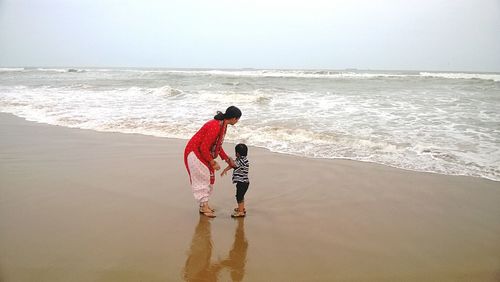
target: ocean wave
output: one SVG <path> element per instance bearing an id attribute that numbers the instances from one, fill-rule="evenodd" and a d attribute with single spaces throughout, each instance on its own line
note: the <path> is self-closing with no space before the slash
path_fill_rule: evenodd
<path id="1" fill-rule="evenodd" d="M 202 90 L 191 93 L 191 96 L 196 98 L 200 102 L 214 103 L 231 104 L 241 104 L 252 105 L 257 104 L 261 105 L 270 103 L 273 99 L 273 94 L 269 93 L 265 93 L 258 90 L 253 91 L 252 93 L 248 93 L 231 91 L 224 91 L 220 90 L 214 91 Z"/>
<path id="2" fill-rule="evenodd" d="M 500 82 L 500 74 L 492 73 L 477 73 L 455 72 L 429 72 L 407 71 L 374 71 L 352 70 L 253 70 L 220 70 L 214 69 L 210 70 L 190 69 L 138 69 L 116 68 L 0 68 L 0 72 L 22 72 L 37 71 L 41 72 L 72 73 L 94 72 L 103 73 L 113 73 L 128 72 L 137 73 L 141 75 L 153 74 L 162 74 L 192 76 L 250 77 L 251 78 L 294 78 L 327 79 L 364 79 L 387 78 L 416 78 L 427 77 L 453 79 L 473 79 L 488 80 Z M 223 85 L 238 86 L 241 82 L 224 82 Z"/>
<path id="3" fill-rule="evenodd" d="M 409 78 L 430 77 L 456 79 L 476 79 L 500 81 L 500 74 L 470 73 L 455 73 L 451 72 L 447 73 L 421 72 L 375 72 L 352 71 L 304 70 L 127 70 L 129 71 L 145 73 L 157 73 L 178 74 L 200 76 L 215 76 L 238 77 L 269 78 L 304 78 L 347 79 L 362 79 L 385 78 Z"/>
<path id="4" fill-rule="evenodd" d="M 73 73 L 78 73 L 87 72 L 87 70 L 81 69 L 77 69 L 71 68 L 66 70 L 68 71 L 66 72 Z"/>
<path id="5" fill-rule="evenodd" d="M 468 73 L 444 73 L 424 72 L 420 72 L 420 75 L 424 77 L 444 78 L 449 79 L 475 79 L 486 80 L 490 80 L 498 82 L 500 81 L 500 74 L 490 74 Z"/>
<path id="6" fill-rule="evenodd" d="M 333 71 L 312 71 L 290 70 L 254 70 L 250 71 L 228 70 L 171 70 L 164 72 L 190 75 L 221 76 L 266 78 L 334 78 L 339 79 L 343 78 L 350 79 L 348 78 L 359 79 L 367 79 L 380 77 L 384 77 L 388 78 L 393 77 L 402 77 L 419 76 L 415 75 L 392 73 L 371 73 L 355 72 Z"/>
<path id="7" fill-rule="evenodd" d="M 158 88 L 149 88 L 143 89 L 145 92 L 149 94 L 158 95 L 163 95 L 171 97 L 175 97 L 184 94 L 184 93 L 182 90 L 173 88 L 170 86 L 166 85 Z M 142 89 L 134 89 L 141 91 Z"/>
<path id="8" fill-rule="evenodd" d="M 398 143 L 391 139 L 383 139 L 375 140 L 347 134 L 341 134 L 330 132 L 316 132 L 306 129 L 277 126 L 270 126 L 254 127 L 249 124 L 244 127 L 238 127 L 234 132 L 230 132 L 226 138 L 234 142 L 244 142 L 254 146 L 266 148 L 274 152 L 315 158 L 334 159 L 346 159 L 383 164 L 394 167 L 416 171 L 437 173 L 449 175 L 460 175 L 486 178 L 491 180 L 500 181 L 500 167 L 493 162 L 486 160 L 479 154 L 464 155 L 448 150 L 431 148 L 415 151 L 418 143 Z"/>
<path id="9" fill-rule="evenodd" d="M 28 71 L 51 72 L 63 73 L 68 72 L 74 73 L 87 72 L 128 72 L 137 73 L 142 75 L 147 74 L 177 74 L 191 76 L 221 76 L 230 77 L 279 78 L 352 78 L 371 78 L 384 77 L 388 78 L 393 77 L 410 77 L 419 75 L 395 73 L 356 72 L 350 71 L 322 70 L 215 70 L 187 70 L 179 69 L 135 69 L 85 68 L 1 68 L 0 71 Z M 231 85 L 239 85 L 239 82 L 230 82 L 224 84 Z"/>
<path id="10" fill-rule="evenodd" d="M 68 72 L 68 69 L 64 68 L 60 69 L 61 68 L 35 68 L 37 69 L 33 69 L 37 71 L 50 72 L 56 72 L 63 73 Z"/>
<path id="11" fill-rule="evenodd" d="M 24 71 L 24 68 L 0 68 L 0 72 L 17 72 Z"/>

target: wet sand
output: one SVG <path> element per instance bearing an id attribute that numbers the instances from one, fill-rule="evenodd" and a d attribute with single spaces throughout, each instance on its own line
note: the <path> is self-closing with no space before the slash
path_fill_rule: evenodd
<path id="1" fill-rule="evenodd" d="M 211 203 L 217 210 L 217 219 L 208 219 L 199 215 L 191 193 L 182 158 L 185 141 L 128 134 L 104 133 L 32 123 L 5 113 L 0 116 L 0 281 L 325 281 L 500 281 L 500 183 L 477 178 L 413 172 L 373 164 L 343 160 L 317 160 L 277 154 L 258 148 L 250 148 L 251 184 L 246 199 L 248 214 L 245 219 L 232 219 L 229 214 L 235 205 L 234 190 L 229 177 L 218 178 Z M 225 144 L 226 152 L 233 154 L 232 144 Z"/>

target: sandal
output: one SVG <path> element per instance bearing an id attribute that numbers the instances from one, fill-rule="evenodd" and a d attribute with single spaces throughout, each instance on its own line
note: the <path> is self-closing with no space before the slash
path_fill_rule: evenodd
<path id="1" fill-rule="evenodd" d="M 199 212 L 201 214 L 210 218 L 215 218 L 216 216 L 214 212 L 210 210 L 211 211 L 204 211 L 200 209 Z"/>
<path id="2" fill-rule="evenodd" d="M 236 218 L 241 217 L 245 217 L 246 213 L 244 212 L 239 212 L 238 211 L 234 212 L 232 215 L 231 213 L 231 217 Z"/>
<path id="3" fill-rule="evenodd" d="M 216 210 L 214 208 L 208 207 L 208 208 L 211 212 L 215 212 Z M 200 213 L 202 213 L 201 210 L 202 207 L 200 205 Z"/>
<path id="4" fill-rule="evenodd" d="M 239 208 L 237 207 L 233 209 L 236 213 L 237 212 L 239 211 Z M 246 207 L 243 212 L 246 214 Z"/>

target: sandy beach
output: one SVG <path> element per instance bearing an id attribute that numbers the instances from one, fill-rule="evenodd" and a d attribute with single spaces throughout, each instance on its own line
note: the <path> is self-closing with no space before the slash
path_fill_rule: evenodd
<path id="1" fill-rule="evenodd" d="M 478 178 L 414 172 L 374 164 L 342 160 L 310 159 L 273 153 L 260 148 L 250 148 L 251 184 L 246 199 L 248 214 L 244 219 L 232 219 L 229 214 L 235 205 L 234 188 L 229 177 L 218 177 L 211 203 L 217 210 L 217 219 L 208 219 L 199 215 L 190 188 L 182 157 L 185 141 L 130 134 L 106 133 L 60 127 L 30 122 L 8 114 L 0 114 L 0 281 L 327 281 L 500 281 L 500 183 Z M 223 144 L 226 152 L 233 154 L 233 144 Z"/>

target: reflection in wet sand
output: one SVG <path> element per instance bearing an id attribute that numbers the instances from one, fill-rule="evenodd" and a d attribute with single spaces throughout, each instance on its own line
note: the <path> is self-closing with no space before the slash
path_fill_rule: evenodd
<path id="1" fill-rule="evenodd" d="M 184 268 L 183 274 L 186 281 L 216 281 L 221 266 L 212 264 L 211 263 L 211 257 L 213 245 L 212 244 L 210 219 L 200 215 L 199 221 L 194 233 L 186 262 Z"/>
<path id="2" fill-rule="evenodd" d="M 210 219 L 201 215 L 199 221 L 192 239 L 186 262 L 184 267 L 183 274 L 185 281 L 217 281 L 219 273 L 223 268 L 229 268 L 231 275 L 232 281 L 242 281 L 245 273 L 246 258 L 248 246 L 248 242 L 245 236 L 244 229 L 244 218 L 236 219 L 237 223 L 233 244 L 227 258 L 217 262 L 212 263 L 211 260 L 213 245 L 211 234 L 211 227 Z"/>
<path id="3" fill-rule="evenodd" d="M 245 273 L 245 269 L 246 259 L 247 255 L 248 243 L 245 236 L 244 229 L 244 218 L 237 218 L 238 224 L 235 233 L 234 241 L 231 249 L 229 253 L 229 257 L 221 262 L 222 265 L 230 268 L 231 273 L 231 277 L 233 281 L 242 281 Z"/>

